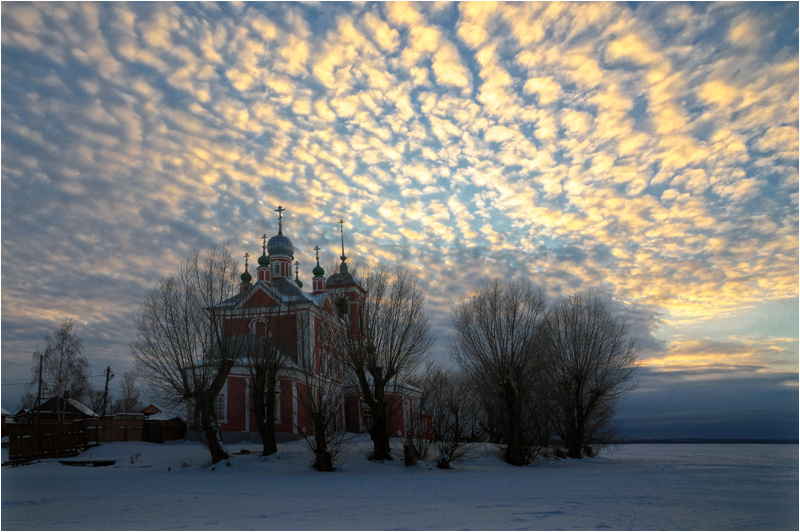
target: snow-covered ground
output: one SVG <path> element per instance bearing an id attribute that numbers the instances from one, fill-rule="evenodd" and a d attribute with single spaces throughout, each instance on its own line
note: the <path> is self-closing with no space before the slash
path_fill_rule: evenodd
<path id="1" fill-rule="evenodd" d="M 206 467 L 207 451 L 198 443 L 186 442 L 160 445 L 145 443 L 109 443 L 88 451 L 76 459 L 117 459 L 116 465 L 105 467 L 68 467 L 53 461 L 2 469 L 2 530 L 61 529 L 176 529 L 259 530 L 502 529 L 798 529 L 798 445 L 623 445 L 594 459 L 545 461 L 522 469 L 504 464 L 495 449 L 482 449 L 470 460 L 447 472 L 425 464 L 412 468 L 403 467 L 402 460 L 384 464 L 367 462 L 368 440 L 361 437 L 352 442 L 337 473 L 319 473 L 310 468 L 310 457 L 302 442 L 281 444 L 279 455 L 263 459 L 257 454 L 235 455 L 228 466 Z M 229 446 L 230 451 L 261 448 L 257 445 Z"/>

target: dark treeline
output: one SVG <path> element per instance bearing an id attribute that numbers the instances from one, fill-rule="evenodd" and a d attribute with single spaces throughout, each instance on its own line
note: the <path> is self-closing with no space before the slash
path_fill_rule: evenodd
<path id="1" fill-rule="evenodd" d="M 455 333 L 448 347 L 461 372 L 440 372 L 422 379 L 424 405 L 434 417 L 434 441 L 487 441 L 503 444 L 505 461 L 515 465 L 526 465 L 556 438 L 564 445 L 566 457 L 578 458 L 593 454 L 594 448 L 617 441 L 613 417 L 620 399 L 635 387 L 632 377 L 636 361 L 637 341 L 629 335 L 627 325 L 602 298 L 592 293 L 582 293 L 550 301 L 541 289 L 524 282 L 495 279 L 483 284 L 453 307 L 451 317 Z M 445 465 L 458 457 L 455 450 L 445 447 L 439 451 L 438 463 Z"/>

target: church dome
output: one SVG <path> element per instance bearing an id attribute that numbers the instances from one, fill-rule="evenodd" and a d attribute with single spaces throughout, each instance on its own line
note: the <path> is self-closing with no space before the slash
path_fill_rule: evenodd
<path id="1" fill-rule="evenodd" d="M 268 257 L 267 256 L 265 250 L 259 258 L 258 257 L 258 262 L 259 266 L 268 266 L 270 262 Z"/>
<path id="2" fill-rule="evenodd" d="M 318 261 L 316 265 L 313 269 L 312 272 L 313 273 L 315 277 L 323 277 L 325 272 L 323 267 L 320 266 Z"/>
<path id="3" fill-rule="evenodd" d="M 288 256 L 292 258 L 294 257 L 294 246 L 291 240 L 280 232 L 278 234 L 270 238 L 267 244 L 267 250 L 270 256 L 277 255 L 281 255 Z"/>
<path id="4" fill-rule="evenodd" d="M 252 279 L 252 275 L 248 272 L 247 267 L 246 265 L 245 267 L 245 271 L 241 274 L 240 278 L 243 283 L 249 283 Z"/>

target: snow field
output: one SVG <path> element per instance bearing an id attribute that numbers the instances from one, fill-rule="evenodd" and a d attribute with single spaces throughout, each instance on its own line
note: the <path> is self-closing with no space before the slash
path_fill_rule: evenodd
<path id="1" fill-rule="evenodd" d="M 111 467 L 66 467 L 53 460 L 2 470 L 2 529 L 7 530 L 56 529 L 327 530 L 460 529 L 495 530 L 599 529 L 650 530 L 798 529 L 798 445 L 624 445 L 588 460 L 547 460 L 522 469 L 502 463 L 498 450 L 490 445 L 477 450 L 470 460 L 446 472 L 425 463 L 406 469 L 401 460 L 382 464 L 366 461 L 371 442 L 361 435 L 350 442 L 338 473 L 321 473 L 310 468 L 311 458 L 303 442 L 279 444 L 279 453 L 265 459 L 260 456 L 260 446 L 250 444 L 227 446 L 233 453 L 249 448 L 254 454 L 233 456 L 230 467 L 223 464 L 207 467 L 208 453 L 202 445 L 190 441 L 160 445 L 138 442 L 103 444 L 74 459 L 117 459 Z M 393 454 L 403 457 L 399 447 Z"/>

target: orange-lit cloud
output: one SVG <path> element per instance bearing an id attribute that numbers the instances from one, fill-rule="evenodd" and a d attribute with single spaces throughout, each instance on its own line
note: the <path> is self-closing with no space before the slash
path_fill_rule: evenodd
<path id="1" fill-rule="evenodd" d="M 337 219 L 348 220 L 353 253 L 394 261 L 413 256 L 438 317 L 459 294 L 438 291 L 472 285 L 474 278 L 500 272 L 542 284 L 552 296 L 598 287 L 640 312 L 653 333 L 657 324 L 671 331 L 721 315 L 735 316 L 749 305 L 798 297 L 798 63 L 791 4 L 723 5 L 589 3 L 391 3 L 381 4 L 242 4 L 193 6 L 178 4 L 3 4 L 3 308 L 5 361 L 7 330 L 24 336 L 34 315 L 40 329 L 60 314 L 113 315 L 118 336 L 126 337 L 137 300 L 157 276 L 173 271 L 186 249 L 210 241 L 230 241 L 238 256 L 259 250 L 261 234 L 275 232 L 274 207 L 282 203 L 301 264 L 312 265 L 315 244 L 338 257 Z M 647 363 L 665 366 L 723 361 L 771 367 L 765 346 L 714 353 L 690 337 Z"/>

